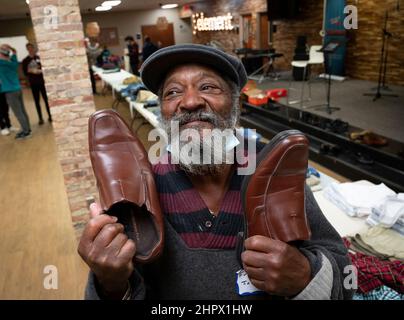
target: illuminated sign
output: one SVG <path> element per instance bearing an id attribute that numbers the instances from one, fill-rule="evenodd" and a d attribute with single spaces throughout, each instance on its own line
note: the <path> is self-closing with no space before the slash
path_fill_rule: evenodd
<path id="1" fill-rule="evenodd" d="M 193 34 L 195 34 L 199 31 L 226 31 L 235 29 L 232 23 L 233 16 L 229 13 L 223 16 L 209 17 L 205 17 L 203 13 L 197 13 L 192 15 L 193 29 Z"/>

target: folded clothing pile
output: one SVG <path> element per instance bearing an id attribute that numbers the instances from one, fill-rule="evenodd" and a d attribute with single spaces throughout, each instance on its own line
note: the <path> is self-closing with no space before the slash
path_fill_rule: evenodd
<path id="1" fill-rule="evenodd" d="M 140 77 L 139 77 L 135 75 L 128 77 L 123 80 L 122 83 L 124 85 L 128 85 L 137 83 L 141 83 L 141 81 Z"/>
<path id="2" fill-rule="evenodd" d="M 309 166 L 307 170 L 306 177 L 306 183 L 310 188 L 312 192 L 318 191 L 322 189 L 321 185 L 320 174 L 315 168 Z"/>
<path id="3" fill-rule="evenodd" d="M 392 229 L 398 232 L 402 235 L 404 235 L 404 217 L 400 217 L 402 218 L 399 218 L 395 224 L 391 227 Z"/>
<path id="4" fill-rule="evenodd" d="M 349 250 L 376 257 L 382 260 L 404 260 L 404 236 L 393 230 L 380 227 L 372 227 L 362 233 L 358 233 L 353 236 L 345 238 L 350 242 Z"/>
<path id="5" fill-rule="evenodd" d="M 119 72 L 120 70 L 120 59 L 118 56 L 110 55 L 112 56 L 104 57 L 104 58 L 101 65 L 100 65 L 103 70 L 103 73 L 110 73 Z"/>
<path id="6" fill-rule="evenodd" d="M 393 196 L 387 196 L 383 203 L 373 208 L 367 220 L 369 224 L 374 226 L 379 225 L 386 228 L 389 228 L 393 227 L 394 229 L 404 235 L 404 193 L 400 193 Z"/>
<path id="7" fill-rule="evenodd" d="M 120 91 L 120 95 L 125 98 L 126 97 L 131 97 L 129 98 L 133 101 L 135 101 L 140 90 L 147 90 L 143 83 L 139 82 L 140 83 L 136 83 L 130 84 L 125 88 Z"/>
<path id="8" fill-rule="evenodd" d="M 105 74 L 120 72 L 120 68 L 116 66 L 115 65 L 110 63 L 107 63 L 102 66 L 103 72 Z"/>
<path id="9" fill-rule="evenodd" d="M 378 207 L 383 204 L 387 197 L 397 196 L 395 192 L 382 183 L 377 185 L 365 180 L 359 180 L 361 181 L 342 183 L 332 183 L 324 189 L 324 196 L 346 213 L 351 216 L 361 217 L 370 215 L 372 213 L 372 209 Z"/>
<path id="10" fill-rule="evenodd" d="M 157 95 L 156 95 L 150 91 L 146 90 L 139 90 L 139 91 L 136 98 L 136 102 L 140 103 L 144 103 L 145 105 L 152 106 L 157 106 L 158 104 L 158 99 Z"/>

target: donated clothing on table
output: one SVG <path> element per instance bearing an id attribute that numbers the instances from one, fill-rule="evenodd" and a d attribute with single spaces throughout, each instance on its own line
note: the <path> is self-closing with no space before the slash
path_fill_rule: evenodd
<path id="1" fill-rule="evenodd" d="M 388 196 L 396 196 L 395 192 L 383 184 L 375 185 L 368 181 L 364 180 L 354 182 L 340 183 L 334 182 L 324 189 L 324 196 L 347 214 L 351 216 L 357 216 L 359 217 L 366 216 L 372 213 L 372 208 L 375 208 L 381 205 Z"/>
<path id="2" fill-rule="evenodd" d="M 389 256 L 398 259 L 404 259 L 404 237 L 400 234 L 393 230 L 380 227 L 373 227 L 368 230 L 360 235 L 361 239 L 367 244 L 372 247 L 375 251 Z"/>
<path id="3" fill-rule="evenodd" d="M 320 187 L 321 180 L 315 176 L 313 175 L 309 176 L 311 177 L 306 178 L 306 184 L 310 187 L 312 191 L 317 191 L 321 190 L 321 185 Z"/>
<path id="4" fill-rule="evenodd" d="M 404 262 L 399 260 L 391 261 L 383 261 L 375 257 L 359 253 L 349 253 L 353 265 L 358 269 L 358 293 L 366 293 L 385 285 L 402 294 L 404 293 Z M 349 248 L 350 244 L 348 240 L 344 239 L 346 247 Z"/>
<path id="5" fill-rule="evenodd" d="M 148 108 L 155 107 L 159 105 L 159 101 L 157 99 L 155 100 L 149 100 L 144 103 L 144 108 Z"/>
<path id="6" fill-rule="evenodd" d="M 158 100 L 158 97 L 153 93 L 147 90 L 139 90 L 137 94 L 136 100 L 136 102 L 143 103 L 144 103 L 148 101 L 154 101 Z"/>
<path id="7" fill-rule="evenodd" d="M 18 64 L 17 57 L 14 53 L 10 61 L 6 60 L 0 59 L 0 93 L 5 92 L 13 92 L 21 90 L 20 82 L 19 81 L 17 69 L 18 69 Z"/>
<path id="8" fill-rule="evenodd" d="M 129 98 L 133 101 L 136 100 L 138 92 L 141 90 L 147 90 L 147 88 L 140 82 L 141 83 L 136 83 L 130 84 L 125 88 L 120 91 L 121 96 L 125 98 L 126 97 L 131 97 Z"/>
<path id="9" fill-rule="evenodd" d="M 392 227 L 392 229 L 398 232 L 402 235 L 404 235 L 404 218 L 400 218 Z"/>
<path id="10" fill-rule="evenodd" d="M 320 178 L 320 173 L 314 168 L 309 166 L 306 173 L 306 178 L 309 178 L 311 176 L 316 176 L 314 177 Z"/>
<path id="11" fill-rule="evenodd" d="M 306 183 L 310 188 L 312 192 L 314 192 L 322 190 L 323 186 L 322 188 L 320 173 L 314 168 L 309 166 L 306 173 Z"/>
<path id="12" fill-rule="evenodd" d="M 236 251 L 237 235 L 244 227 L 244 216 L 242 206 L 240 189 L 244 176 L 238 175 L 236 169 L 231 177 L 229 188 L 225 195 L 218 216 L 213 216 L 184 171 L 174 164 L 162 162 L 153 166 L 161 206 L 165 220 L 165 245 L 162 256 L 150 265 L 138 266 L 130 279 L 132 288 L 131 299 L 254 299 L 258 296 L 240 296 L 236 291 L 236 272 L 241 269 Z M 305 201 L 308 220 L 312 233 L 311 240 L 298 242 L 297 247 L 308 259 L 312 272 L 312 282 L 294 299 L 350 299 L 354 291 L 344 288 L 343 283 L 344 276 L 343 269 L 350 264 L 346 249 L 340 237 L 323 215 L 310 190 L 305 188 Z M 87 299 L 100 299 L 97 289 L 97 280 L 91 271 L 85 293 Z M 263 143 L 256 146 L 257 151 L 263 148 Z M 169 154 L 165 154 L 163 159 L 169 159 Z"/>
<path id="13" fill-rule="evenodd" d="M 372 211 L 371 215 L 367 218 L 366 222 L 371 225 L 374 226 L 376 226 L 380 224 L 380 219 L 379 217 L 381 213 L 377 210 L 372 210 Z M 403 216 L 399 218 L 398 218 L 396 222 L 390 228 L 398 232 L 402 235 L 404 235 L 404 218 Z"/>
<path id="14" fill-rule="evenodd" d="M 355 293 L 353 297 L 353 300 L 404 300 L 404 295 L 397 292 L 390 288 L 386 286 L 382 286 L 365 294 Z"/>
<path id="15" fill-rule="evenodd" d="M 367 222 L 372 225 L 380 225 L 384 227 L 392 227 L 400 218 L 404 217 L 404 192 L 396 195 L 387 197 L 382 204 L 372 209 L 372 214 L 368 217 Z"/>
<path id="16" fill-rule="evenodd" d="M 365 243 L 362 239 L 359 234 L 354 235 L 356 236 L 349 236 L 345 238 L 349 241 L 349 250 L 355 253 L 361 253 L 367 255 L 376 257 L 380 259 L 381 260 L 388 260 L 392 257 L 389 255 L 383 254 L 377 251 L 372 247 Z"/>
<path id="17" fill-rule="evenodd" d="M 141 83 L 141 81 L 140 77 L 139 77 L 135 75 L 128 77 L 123 80 L 122 83 L 124 85 L 128 85 L 137 83 Z"/>

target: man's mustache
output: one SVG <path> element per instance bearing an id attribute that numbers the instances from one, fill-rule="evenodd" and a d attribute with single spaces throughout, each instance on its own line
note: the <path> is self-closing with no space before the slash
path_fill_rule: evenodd
<path id="1" fill-rule="evenodd" d="M 197 121 L 203 121 L 208 122 L 214 125 L 214 126 L 218 126 L 220 123 L 220 118 L 214 114 L 202 111 L 195 111 L 197 112 L 192 112 L 179 114 L 174 116 L 169 120 L 172 121 L 178 121 L 180 127 L 190 122 Z"/>

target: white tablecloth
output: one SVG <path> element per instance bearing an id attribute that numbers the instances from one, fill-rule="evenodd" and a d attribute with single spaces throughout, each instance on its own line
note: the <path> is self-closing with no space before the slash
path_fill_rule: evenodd
<path id="1" fill-rule="evenodd" d="M 342 211 L 323 196 L 322 191 L 314 192 L 314 196 L 322 211 L 326 218 L 341 236 L 356 235 L 354 234 L 359 233 L 369 228 L 369 225 L 366 224 L 365 219 L 361 218 L 351 217 Z"/>
<path id="2" fill-rule="evenodd" d="M 126 87 L 128 86 L 121 83 L 127 78 L 133 76 L 133 74 L 126 71 L 122 69 L 118 72 L 110 73 L 104 73 L 102 68 L 96 67 L 97 66 L 92 66 L 92 71 L 100 77 L 103 83 L 103 84 L 107 84 L 112 87 L 112 92 L 114 99 L 115 97 L 115 92 L 118 92 Z"/>
<path id="3" fill-rule="evenodd" d="M 130 108 L 131 115 L 132 119 L 133 119 L 135 111 L 136 111 L 146 119 L 153 127 L 158 128 L 159 126 L 159 122 L 157 116 L 153 113 L 147 108 L 144 107 L 144 104 L 132 101 L 131 101 L 129 97 L 125 99 L 128 101 Z"/>

